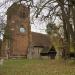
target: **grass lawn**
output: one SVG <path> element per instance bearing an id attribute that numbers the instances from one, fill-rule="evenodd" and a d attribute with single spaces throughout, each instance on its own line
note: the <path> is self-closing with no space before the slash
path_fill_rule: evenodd
<path id="1" fill-rule="evenodd" d="M 24 59 L 12 59 L 14 60 L 8 59 L 10 60 L 5 60 L 3 65 L 0 65 L 0 75 L 75 75 L 75 64 L 72 62 L 65 63 L 64 61 L 60 60 L 61 61 L 55 60 L 30 60 L 26 59 L 28 60 Z"/>

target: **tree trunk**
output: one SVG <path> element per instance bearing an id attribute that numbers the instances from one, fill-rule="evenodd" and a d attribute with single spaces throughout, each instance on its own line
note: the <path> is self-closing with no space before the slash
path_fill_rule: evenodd
<path id="1" fill-rule="evenodd" d="M 74 52 L 75 50 L 75 6 L 71 6 L 72 15 L 73 25 L 74 29 L 73 27 L 73 36 L 72 37 L 73 41 L 72 44 L 73 42 Z"/>
<path id="2" fill-rule="evenodd" d="M 65 48 L 66 52 L 65 50 L 66 53 L 65 53 L 67 57 L 68 52 L 69 54 L 70 48 L 70 35 L 72 31 L 71 28 L 70 30 L 71 25 L 69 21 L 69 17 L 70 17 L 66 12 L 64 9 L 65 8 L 64 5 L 64 0 L 57 0 L 58 3 L 61 9 L 62 13 L 63 25 L 64 31 L 65 43 L 66 47 L 65 45 L 66 49 Z"/>
<path id="3" fill-rule="evenodd" d="M 1 50 L 2 44 L 2 40 L 0 40 L 0 57 L 1 55 Z"/>

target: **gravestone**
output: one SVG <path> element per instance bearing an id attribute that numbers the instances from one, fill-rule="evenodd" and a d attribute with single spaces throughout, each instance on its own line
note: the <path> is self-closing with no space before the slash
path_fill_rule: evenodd
<path id="1" fill-rule="evenodd" d="M 0 65 L 3 65 L 4 59 L 0 59 Z"/>

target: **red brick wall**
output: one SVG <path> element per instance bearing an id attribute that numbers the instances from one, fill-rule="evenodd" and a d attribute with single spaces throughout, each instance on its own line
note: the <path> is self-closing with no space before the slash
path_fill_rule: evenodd
<path id="1" fill-rule="evenodd" d="M 22 19 L 17 15 L 13 15 L 15 14 L 11 15 L 11 18 L 7 18 L 7 25 L 8 25 L 10 30 L 11 30 L 13 40 L 12 38 L 12 48 L 11 46 L 10 50 L 11 55 L 27 55 L 27 50 L 31 40 L 31 32 L 30 21 L 30 17 L 29 16 L 24 19 Z M 26 32 L 25 33 L 21 33 L 19 30 L 18 26 L 19 24 L 23 25 L 26 29 Z M 9 17 L 9 15 L 6 16 Z M 26 11 L 26 10 L 25 9 L 25 11 Z M 30 12 L 30 11 L 29 10 L 29 12 Z M 14 22 L 13 23 L 13 21 L 14 21 Z M 13 29 L 15 30 L 12 30 Z"/>

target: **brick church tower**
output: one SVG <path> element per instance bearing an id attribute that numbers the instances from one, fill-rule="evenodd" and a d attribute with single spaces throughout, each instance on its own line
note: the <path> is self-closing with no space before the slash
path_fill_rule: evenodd
<path id="1" fill-rule="evenodd" d="M 26 56 L 28 58 L 39 58 L 40 56 L 40 54 L 41 52 L 48 53 L 49 48 L 50 50 L 51 43 L 50 39 L 48 35 L 35 32 L 31 32 L 30 19 L 30 7 L 28 6 L 26 6 L 20 3 L 16 3 L 12 4 L 7 10 L 7 14 L 6 12 L 7 16 L 7 25 L 5 29 L 5 33 L 4 36 L 5 36 L 3 40 L 2 51 L 1 50 L 1 55 L 4 55 L 2 56 L 9 58 L 7 57 L 12 57 L 16 56 L 14 57 L 20 56 L 24 56 L 24 57 Z M 45 52 L 42 50 L 46 50 Z"/>
<path id="2" fill-rule="evenodd" d="M 30 19 L 30 8 L 26 6 L 22 5 L 24 4 L 19 4 L 15 3 L 10 7 L 8 8 L 7 13 L 7 25 L 9 32 L 10 30 L 11 37 L 12 39 L 8 42 L 8 46 L 7 47 L 9 50 L 8 49 L 10 56 L 26 56 L 27 55 L 27 51 L 31 40 L 31 34 Z"/>

